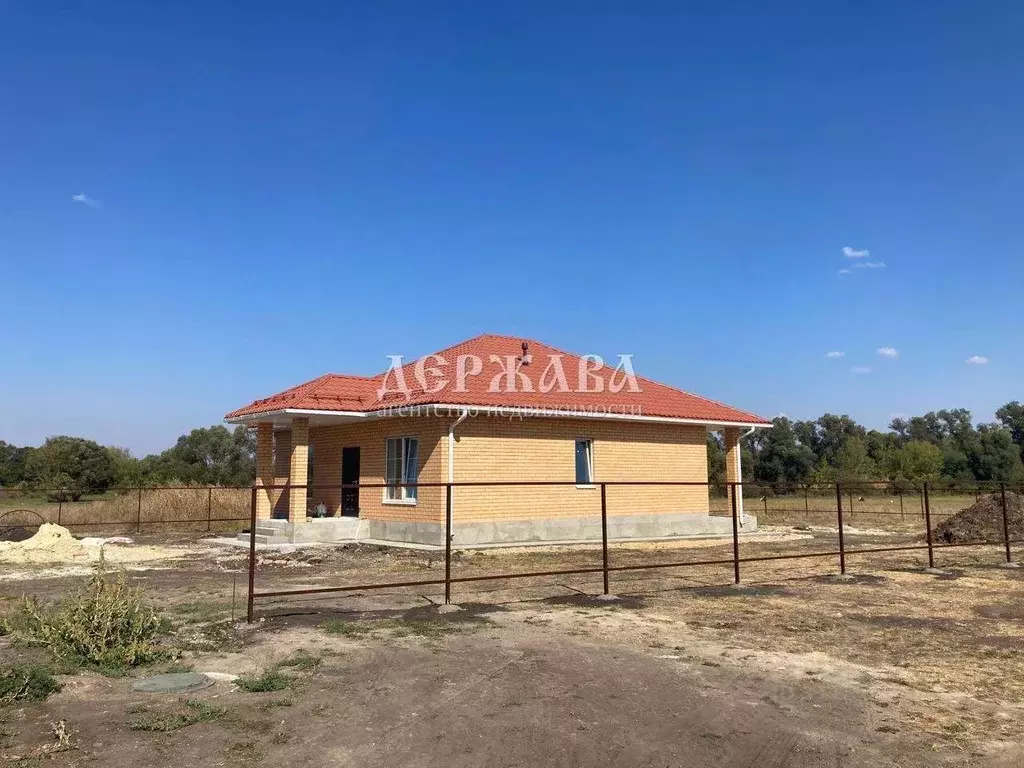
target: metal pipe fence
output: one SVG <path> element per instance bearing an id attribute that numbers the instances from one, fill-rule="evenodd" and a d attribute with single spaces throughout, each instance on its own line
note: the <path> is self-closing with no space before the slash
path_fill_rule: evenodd
<path id="1" fill-rule="evenodd" d="M 847 557 L 885 553 L 926 552 L 929 569 L 934 569 L 936 551 L 961 547 L 999 546 L 1007 564 L 1013 564 L 1012 545 L 1024 544 L 1024 539 L 1011 539 L 1007 491 L 1024 492 L 1024 487 L 1009 488 L 1006 484 L 978 485 L 924 483 L 918 486 L 870 483 L 838 483 L 830 485 L 764 485 L 749 483 L 714 483 L 694 481 L 613 481 L 594 483 L 600 490 L 600 564 L 529 571 L 462 575 L 453 574 L 453 542 L 457 521 L 453 514 L 453 488 L 576 487 L 575 482 L 525 480 L 439 483 L 385 483 L 338 485 L 262 485 L 251 488 L 247 621 L 254 621 L 256 600 L 294 596 L 318 596 L 411 587 L 443 586 L 445 604 L 451 604 L 454 584 L 574 575 L 602 574 L 602 594 L 611 595 L 611 575 L 615 573 L 713 566 L 731 566 L 734 584 L 740 584 L 743 564 L 816 558 L 836 558 L 840 575 L 847 576 Z M 444 577 L 307 588 L 257 590 L 257 497 L 260 492 L 291 489 L 358 490 L 400 488 L 444 488 L 443 540 Z M 727 533 L 720 538 L 731 538 L 731 557 L 689 560 L 674 559 L 658 562 L 614 562 L 609 539 L 609 489 L 653 487 L 670 488 L 703 487 L 712 498 L 719 489 L 730 503 L 726 515 L 731 518 L 731 536 Z M 741 542 L 750 538 L 740 532 L 743 527 L 741 505 L 755 498 L 761 501 L 762 526 L 772 515 L 797 513 L 810 520 L 816 515 L 834 516 L 838 548 L 806 552 L 742 555 Z M 1000 500 L 1002 535 L 995 540 L 935 542 L 932 517 L 949 517 L 960 511 L 934 511 L 935 493 L 958 494 L 952 506 L 962 505 L 964 494 L 972 504 L 984 493 Z M 918 525 L 899 532 L 925 541 L 894 546 L 847 546 L 846 536 L 859 533 L 851 524 L 855 515 L 854 496 L 858 501 L 860 518 L 899 516 L 901 525 L 908 522 L 904 501 L 907 494 L 920 497 L 921 510 Z M 899 510 L 871 509 L 866 497 L 873 493 L 899 504 Z M 771 509 L 768 498 L 789 500 L 802 492 L 802 506 Z M 829 494 L 835 501 L 828 509 L 811 508 L 812 492 Z M 572 543 L 589 545 L 598 543 L 596 539 Z M 623 509 L 623 520 L 631 513 Z"/>

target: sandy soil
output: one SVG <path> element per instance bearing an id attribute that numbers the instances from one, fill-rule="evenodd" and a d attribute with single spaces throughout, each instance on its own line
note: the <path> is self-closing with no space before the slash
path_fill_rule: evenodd
<path id="1" fill-rule="evenodd" d="M 37 756 L 53 739 L 50 724 L 63 719 L 74 732 L 75 749 L 46 757 L 56 765 L 164 766 L 185 762 L 208 765 L 391 766 L 405 765 L 612 766 L 1020 766 L 1024 758 L 1024 572 L 997 568 L 1000 554 L 991 547 L 940 550 L 941 575 L 921 573 L 924 553 L 906 552 L 850 556 L 851 581 L 836 580 L 834 557 L 743 564 L 744 588 L 731 588 L 729 565 L 614 573 L 612 585 L 620 600 L 599 601 L 600 574 L 459 583 L 453 587 L 463 611 L 439 615 L 440 588 L 391 589 L 316 600 L 304 596 L 259 602 L 260 622 L 250 629 L 223 621 L 244 608 L 244 552 L 208 552 L 203 545 L 183 540 L 170 546 L 191 553 L 164 568 L 130 573 L 176 619 L 178 643 L 189 649 L 183 662 L 203 671 L 235 674 L 259 671 L 302 652 L 320 660 L 309 669 L 286 667 L 296 683 L 279 693 L 246 693 L 225 680 L 192 696 L 225 708 L 224 716 L 168 733 L 132 731 L 127 724 L 135 707 L 170 707 L 177 698 L 132 693 L 129 680 L 79 674 L 46 703 L 0 709 L 0 755 Z M 264 552 L 257 583 L 260 589 L 431 578 L 443 572 L 443 561 L 435 554 L 366 547 L 304 549 L 286 557 Z M 592 548 L 461 553 L 453 566 L 456 576 L 593 564 Z M 718 558 L 729 546 L 713 541 L 698 547 L 619 547 L 612 563 Z M 743 545 L 747 555 L 829 549 L 832 531 Z M 17 591 L 55 598 L 77 579 L 52 575 L 15 582 Z M 0 664 L 29 654 L 0 640 Z M 876 536 L 851 537 L 850 547 L 879 545 Z M 341 635 L 324 631 L 331 619 L 343 619 Z"/>
<path id="2" fill-rule="evenodd" d="M 136 544 L 132 538 L 122 536 L 106 538 L 94 537 L 77 538 L 66 528 L 55 524 L 43 523 L 32 537 L 21 541 L 0 541 L 0 564 L 7 566 L 0 575 L 0 579 L 8 578 L 15 579 L 20 578 L 18 568 L 9 566 L 47 565 L 64 570 L 58 571 L 71 575 L 102 559 L 112 564 L 126 564 L 130 565 L 187 556 L 188 551 L 178 547 Z M 31 570 L 21 572 L 31 574 Z"/>

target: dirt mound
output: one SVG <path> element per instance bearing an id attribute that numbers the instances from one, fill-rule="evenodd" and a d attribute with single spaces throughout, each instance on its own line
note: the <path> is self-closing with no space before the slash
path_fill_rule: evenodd
<path id="1" fill-rule="evenodd" d="M 187 550 L 179 548 L 134 545 L 131 539 L 123 537 L 76 539 L 66 527 L 44 522 L 33 536 L 21 541 L 0 541 L 0 563 L 19 564 L 92 563 L 102 556 L 109 561 L 119 563 L 130 563 L 186 556 Z"/>
<path id="2" fill-rule="evenodd" d="M 1003 540 L 1004 532 L 1001 494 L 995 493 L 981 498 L 978 502 L 945 520 L 934 528 L 935 539 L 944 543 L 989 542 L 999 542 Z M 1010 539 L 1015 540 L 1024 538 L 1024 498 L 1021 494 L 1006 492 L 1007 515 Z"/>
<path id="3" fill-rule="evenodd" d="M 34 553 L 46 553 L 58 559 L 65 557 L 72 557 L 81 552 L 82 546 L 80 542 L 72 536 L 69 530 L 61 526 L 44 522 L 33 536 L 22 541 L 5 546 L 0 551 L 7 554 Z"/>

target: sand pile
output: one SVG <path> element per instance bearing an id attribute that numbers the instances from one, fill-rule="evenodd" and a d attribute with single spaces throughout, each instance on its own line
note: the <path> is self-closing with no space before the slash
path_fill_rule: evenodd
<path id="1" fill-rule="evenodd" d="M 184 556 L 187 552 L 182 549 L 134 545 L 129 538 L 117 537 L 116 541 L 94 538 L 82 540 L 76 539 L 67 528 L 49 523 L 43 523 L 33 537 L 17 542 L 0 541 L 0 563 L 16 564 L 21 563 L 71 563 L 94 562 L 100 558 L 101 552 L 106 561 L 128 563 Z"/>
<path id="2" fill-rule="evenodd" d="M 1002 542 L 1004 536 L 1003 525 L 1002 498 L 999 492 L 981 498 L 978 502 L 945 520 L 934 528 L 934 536 L 937 541 L 948 543 L 983 542 Z M 1018 493 L 1006 492 L 1007 516 L 1011 541 L 1024 539 L 1024 496 Z"/>

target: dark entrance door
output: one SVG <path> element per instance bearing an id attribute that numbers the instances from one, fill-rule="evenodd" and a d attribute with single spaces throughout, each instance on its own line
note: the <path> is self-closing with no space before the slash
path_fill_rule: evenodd
<path id="1" fill-rule="evenodd" d="M 360 474 L 360 447 L 344 447 L 342 451 L 342 463 L 341 476 L 343 485 L 358 484 Z M 349 516 L 359 516 L 359 488 L 343 488 L 341 498 L 342 515 Z"/>

